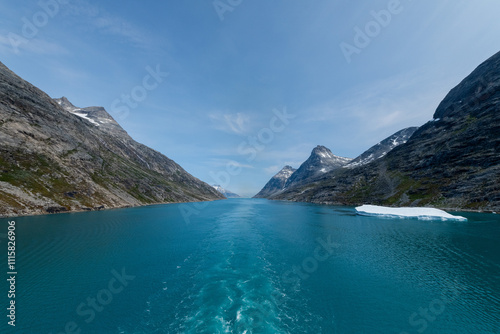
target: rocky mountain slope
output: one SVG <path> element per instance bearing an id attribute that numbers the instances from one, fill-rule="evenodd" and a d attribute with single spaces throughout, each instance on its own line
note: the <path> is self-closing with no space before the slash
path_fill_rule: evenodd
<path id="1" fill-rule="evenodd" d="M 99 127 L 99 130 L 103 131 L 115 137 L 120 137 L 128 140 L 132 139 L 128 134 L 107 112 L 103 107 L 93 107 L 79 108 L 74 105 L 65 97 L 54 99 L 63 109 L 88 121 L 94 125 Z"/>
<path id="2" fill-rule="evenodd" d="M 241 197 L 237 194 L 220 186 L 221 185 L 212 185 L 212 187 L 227 198 L 239 198 Z"/>
<path id="3" fill-rule="evenodd" d="M 102 107 L 80 108 L 74 106 L 65 98 L 54 100 L 37 88 L 17 76 L 0 62 L 0 216 L 18 215 L 80 210 L 87 210 L 170 202 L 213 200 L 224 198 L 217 191 L 189 174 L 176 163 L 160 153 L 133 140 Z"/>
<path id="4" fill-rule="evenodd" d="M 500 52 L 482 64 L 449 93 L 438 107 L 432 120 L 418 129 L 405 144 L 400 145 L 381 158 L 363 166 L 350 169 L 338 169 L 325 175 L 315 182 L 283 192 L 272 198 L 323 203 L 356 205 L 363 203 L 404 206 L 412 205 L 481 210 L 500 210 Z"/>
<path id="5" fill-rule="evenodd" d="M 407 142 L 409 139 L 418 128 L 419 127 L 410 127 L 399 131 L 373 146 L 356 158 L 343 167 L 349 168 L 353 168 L 365 165 L 380 158 L 384 156 L 393 149 L 398 146 Z"/>
<path id="6" fill-rule="evenodd" d="M 331 171 L 335 170 L 344 166 L 353 159 L 336 156 L 330 150 L 324 146 L 319 145 L 313 149 L 309 157 L 288 179 L 285 184 L 285 188 L 291 188 L 308 182 Z"/>
<path id="7" fill-rule="evenodd" d="M 277 174 L 273 176 L 263 188 L 260 192 L 255 195 L 254 198 L 268 198 L 273 195 L 277 194 L 284 190 L 286 182 L 290 177 L 296 170 L 296 169 L 292 167 L 287 165 L 280 170 Z"/>

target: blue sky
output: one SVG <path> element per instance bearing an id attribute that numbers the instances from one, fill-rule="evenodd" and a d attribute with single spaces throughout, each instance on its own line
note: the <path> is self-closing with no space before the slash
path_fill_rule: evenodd
<path id="1" fill-rule="evenodd" d="M 252 196 L 286 163 L 298 168 L 317 144 L 328 146 L 334 154 L 354 158 L 372 145 L 404 127 L 421 125 L 430 119 L 444 95 L 482 62 L 500 50 L 500 4 L 497 0 L 371 1 L 210 0 L 160 1 L 23 0 L 0 3 L 0 60 L 19 75 L 54 97 L 65 96 L 77 106 L 104 106 L 133 138 L 167 155 L 195 176 L 210 184 L 220 183 L 240 195 Z M 156 81 L 150 72 L 156 72 Z"/>

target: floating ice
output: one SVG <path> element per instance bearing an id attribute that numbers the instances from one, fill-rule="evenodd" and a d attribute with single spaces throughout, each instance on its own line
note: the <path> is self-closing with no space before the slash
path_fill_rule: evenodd
<path id="1" fill-rule="evenodd" d="M 363 205 L 355 208 L 359 215 L 375 216 L 397 218 L 417 218 L 423 220 L 450 220 L 467 221 L 467 218 L 459 216 L 455 216 L 448 213 L 442 210 L 433 208 L 417 207 L 406 207 L 396 208 L 379 206 L 371 205 Z"/>

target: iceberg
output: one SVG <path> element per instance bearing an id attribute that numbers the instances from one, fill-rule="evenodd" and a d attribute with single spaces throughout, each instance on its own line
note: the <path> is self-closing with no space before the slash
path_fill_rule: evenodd
<path id="1" fill-rule="evenodd" d="M 423 220 L 448 220 L 467 221 L 466 217 L 452 215 L 442 210 L 433 208 L 419 207 L 402 207 L 398 208 L 378 206 L 372 205 L 363 205 L 355 208 L 359 215 L 374 216 L 394 218 L 417 218 Z"/>

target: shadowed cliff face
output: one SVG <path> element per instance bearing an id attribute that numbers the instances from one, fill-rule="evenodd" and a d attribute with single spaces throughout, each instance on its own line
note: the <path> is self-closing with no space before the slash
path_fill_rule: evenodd
<path id="1" fill-rule="evenodd" d="M 365 165 L 378 159 L 384 156 L 396 147 L 407 142 L 409 139 L 418 128 L 416 127 L 410 127 L 399 131 L 380 142 L 373 146 L 356 158 L 350 162 L 344 167 L 349 168 L 353 168 Z"/>
<path id="2" fill-rule="evenodd" d="M 255 194 L 254 198 L 268 198 L 281 192 L 284 190 L 286 182 L 296 170 L 292 167 L 287 165 L 280 170 L 277 174 L 272 177 L 259 193 Z"/>
<path id="3" fill-rule="evenodd" d="M 16 215 L 100 208 L 107 208 L 169 202 L 211 200 L 223 198 L 217 191 L 189 174 L 173 161 L 160 153 L 134 141 L 102 107 L 77 108 L 65 99 L 54 100 L 38 89 L 20 78 L 0 62 L 0 215 Z M 79 116 L 68 111 L 69 106 L 76 108 Z"/>
<path id="4" fill-rule="evenodd" d="M 351 169 L 342 169 L 331 172 L 316 182 L 294 189 L 288 190 L 274 198 L 325 203 L 350 204 L 369 203 L 387 205 L 431 205 L 446 208 L 454 208 L 488 210 L 500 210 L 500 52 L 482 64 L 447 95 L 436 111 L 433 120 L 420 127 L 406 143 L 395 148 L 384 157 L 367 165 Z"/>

